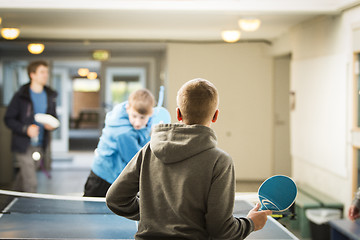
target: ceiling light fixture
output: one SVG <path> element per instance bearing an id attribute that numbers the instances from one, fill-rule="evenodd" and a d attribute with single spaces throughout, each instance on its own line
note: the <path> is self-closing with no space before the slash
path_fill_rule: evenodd
<path id="1" fill-rule="evenodd" d="M 261 21 L 259 19 L 253 18 L 243 18 L 245 19 L 240 19 L 238 22 L 240 28 L 244 31 L 255 31 L 260 27 Z"/>
<path id="2" fill-rule="evenodd" d="M 97 73 L 95 72 L 90 72 L 87 74 L 87 78 L 91 80 L 98 78 L 97 77 Z"/>
<path id="3" fill-rule="evenodd" d="M 33 54 L 41 54 L 43 51 L 45 47 L 44 44 L 38 43 L 31 43 L 29 44 L 28 45 L 28 51 Z"/>
<path id="4" fill-rule="evenodd" d="M 92 54 L 93 59 L 96 60 L 104 61 L 109 59 L 110 57 L 110 52 L 106 50 L 95 50 Z"/>
<path id="5" fill-rule="evenodd" d="M 2 37 L 8 40 L 12 40 L 16 39 L 19 35 L 20 34 L 20 30 L 17 28 L 3 28 L 2 27 L 1 32 Z"/>
<path id="6" fill-rule="evenodd" d="M 226 42 L 227 42 L 231 43 L 236 42 L 240 39 L 240 35 L 241 35 L 240 31 L 234 30 L 230 30 L 226 31 L 222 31 L 221 36 L 222 34 L 222 39 Z"/>
<path id="7" fill-rule="evenodd" d="M 89 69 L 87 68 L 79 68 L 78 71 L 78 75 L 82 77 L 86 77 L 89 73 Z"/>

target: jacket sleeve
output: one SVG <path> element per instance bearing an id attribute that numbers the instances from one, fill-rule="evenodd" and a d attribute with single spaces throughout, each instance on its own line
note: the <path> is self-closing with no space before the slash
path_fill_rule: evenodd
<path id="1" fill-rule="evenodd" d="M 108 191 L 106 195 L 106 201 L 108 208 L 116 214 L 127 218 L 133 220 L 140 220 L 139 205 L 139 199 L 137 195 L 139 191 L 139 181 L 140 169 L 142 161 L 142 151 L 139 151 L 129 163 L 119 176 L 111 186 Z"/>
<path id="2" fill-rule="evenodd" d="M 136 136 L 134 132 L 132 132 L 128 133 L 119 135 L 118 140 L 117 138 L 117 143 L 120 155 L 121 155 L 121 159 L 123 160 L 125 164 L 128 164 L 130 161 L 135 155 L 143 146 L 141 146 L 137 140 Z"/>
<path id="3" fill-rule="evenodd" d="M 19 98 L 18 93 L 16 93 L 9 104 L 6 112 L 4 117 L 4 121 L 7 127 L 13 131 L 11 132 L 21 135 L 26 135 L 27 137 L 27 130 L 29 126 L 29 124 L 25 124 L 20 121 L 21 110 Z"/>
<path id="4" fill-rule="evenodd" d="M 235 176 L 234 167 L 231 158 L 224 158 L 218 160 L 214 168 L 213 178 L 207 204 L 206 223 L 210 236 L 216 239 L 243 239 L 249 235 L 254 229 L 252 220 L 245 218 L 236 218 L 233 216 L 233 212 L 235 193 Z"/>
<path id="5" fill-rule="evenodd" d="M 48 97 L 48 103 L 47 114 L 49 114 L 56 118 L 58 118 L 56 110 L 56 102 L 57 92 L 56 92 L 52 90 L 48 90 L 47 92 L 49 96 Z"/>

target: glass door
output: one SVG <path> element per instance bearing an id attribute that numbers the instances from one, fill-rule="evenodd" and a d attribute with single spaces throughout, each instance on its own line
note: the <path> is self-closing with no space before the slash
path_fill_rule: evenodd
<path id="1" fill-rule="evenodd" d="M 67 90 L 69 89 L 68 85 L 70 81 L 68 78 L 68 71 L 64 68 L 54 68 L 52 72 L 51 87 L 56 90 L 58 94 L 57 99 L 56 105 L 57 105 L 56 109 L 59 121 L 61 123 L 59 128 L 52 132 L 52 139 L 51 146 L 53 154 L 59 152 L 68 152 L 69 146 L 68 148 L 69 132 L 69 119 L 68 92 Z"/>
<path id="2" fill-rule="evenodd" d="M 146 68 L 130 67 L 108 67 L 105 72 L 106 72 L 105 91 L 105 106 L 107 111 L 111 110 L 115 105 L 122 102 L 127 100 L 129 95 L 134 91 L 138 89 L 146 87 Z"/>

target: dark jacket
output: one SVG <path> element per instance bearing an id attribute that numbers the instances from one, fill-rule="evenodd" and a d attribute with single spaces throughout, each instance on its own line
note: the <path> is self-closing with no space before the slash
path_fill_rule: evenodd
<path id="1" fill-rule="evenodd" d="M 24 85 L 16 92 L 11 101 L 9 105 L 5 114 L 4 119 L 6 126 L 12 130 L 12 137 L 11 150 L 14 152 L 25 153 L 30 144 L 30 138 L 27 134 L 27 128 L 35 122 L 34 117 L 34 110 L 30 95 L 30 83 Z M 56 111 L 56 99 L 57 93 L 48 87 L 45 86 L 44 89 L 47 94 L 47 109 L 46 113 L 51 115 L 57 118 Z M 50 139 L 50 135 L 49 131 L 45 130 L 44 133 L 44 143 L 43 148 L 45 149 L 48 144 Z"/>

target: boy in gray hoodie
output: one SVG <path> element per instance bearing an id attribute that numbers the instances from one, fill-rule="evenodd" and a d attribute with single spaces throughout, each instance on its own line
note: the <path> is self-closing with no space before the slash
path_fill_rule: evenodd
<path id="1" fill-rule="evenodd" d="M 183 124 L 161 124 L 154 126 L 150 142 L 143 147 L 134 157 L 110 188 L 106 196 L 107 205 L 114 213 L 139 222 L 138 229 L 134 239 L 243 239 L 253 231 L 263 228 L 271 211 L 257 211 L 261 205 L 257 204 L 245 218 L 237 218 L 232 215 L 234 206 L 235 184 L 234 166 L 231 157 L 216 146 L 217 140 L 215 133 L 210 127 L 211 122 L 216 122 L 219 113 L 218 106 L 218 92 L 214 85 L 205 79 L 194 79 L 184 84 L 179 91 L 177 97 L 177 118 Z"/>

